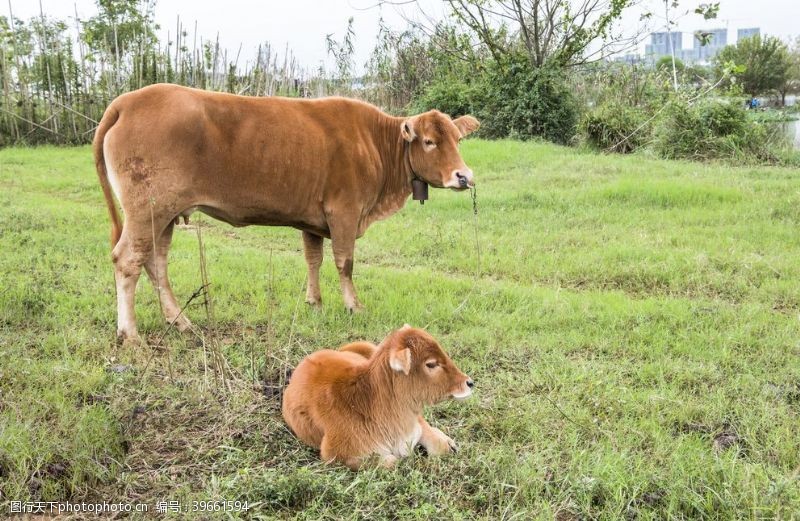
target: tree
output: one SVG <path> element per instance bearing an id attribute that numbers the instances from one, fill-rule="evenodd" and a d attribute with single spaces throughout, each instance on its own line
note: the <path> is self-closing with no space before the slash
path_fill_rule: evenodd
<path id="1" fill-rule="evenodd" d="M 634 4 L 634 0 L 446 0 L 453 16 L 467 27 L 482 44 L 486 46 L 496 61 L 501 62 L 520 53 L 526 56 L 531 66 L 538 68 L 548 64 L 560 67 L 581 64 L 603 58 L 625 46 L 635 44 L 635 38 L 626 38 L 614 32 L 614 25 L 620 18 L 624 10 Z"/>
<path id="2" fill-rule="evenodd" d="M 158 27 L 153 20 L 154 0 L 96 0 L 99 13 L 83 23 L 82 37 L 89 47 L 96 52 L 107 52 L 110 56 L 118 58 L 125 55 L 128 50 L 136 48 L 150 49 L 157 40 L 155 33 Z"/>
<path id="3" fill-rule="evenodd" d="M 792 93 L 796 93 L 800 92 L 800 37 L 797 37 L 790 52 L 790 65 L 787 82 L 781 91 L 782 99 L 785 99 L 785 95 L 790 92 Z"/>
<path id="4" fill-rule="evenodd" d="M 662 71 L 669 69 L 671 72 L 673 65 L 677 73 L 681 73 L 685 70 L 685 65 L 682 60 L 672 57 L 674 56 L 663 56 L 656 62 L 655 67 L 657 70 Z"/>
<path id="5" fill-rule="evenodd" d="M 786 89 L 790 79 L 790 74 L 792 63 L 790 54 L 787 45 L 776 37 L 756 35 L 752 37 L 740 40 L 736 45 L 730 45 L 721 50 L 715 58 L 715 64 L 718 76 L 721 76 L 722 69 L 732 62 L 745 68 L 736 78 L 737 83 L 741 85 L 742 90 L 749 95 L 754 97 L 758 95 L 772 92 L 782 94 L 782 104 L 785 100 Z"/>
<path id="6" fill-rule="evenodd" d="M 347 29 L 341 43 L 334 39 L 333 34 L 326 34 L 326 40 L 327 50 L 328 54 L 332 55 L 335 61 L 337 73 L 335 80 L 339 89 L 345 92 L 352 88 L 354 65 L 353 61 L 355 33 L 353 27 L 354 17 L 349 17 L 348 22 Z"/>

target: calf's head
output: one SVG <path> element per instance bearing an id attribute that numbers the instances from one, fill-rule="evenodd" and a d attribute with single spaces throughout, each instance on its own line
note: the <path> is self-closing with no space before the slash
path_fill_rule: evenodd
<path id="1" fill-rule="evenodd" d="M 481 126 L 473 116 L 463 116 L 454 120 L 439 111 L 433 110 L 404 120 L 401 126 L 401 135 L 407 143 L 408 160 L 413 171 L 416 175 L 429 184 L 436 187 L 463 190 L 474 185 L 473 173 L 465 164 L 458 150 L 458 142 Z"/>
<path id="2" fill-rule="evenodd" d="M 431 405 L 449 398 L 464 399 L 472 394 L 473 381 L 456 366 L 433 337 L 423 330 L 406 326 L 387 337 L 382 347 L 389 367 L 393 387 L 398 398 L 422 405 Z"/>

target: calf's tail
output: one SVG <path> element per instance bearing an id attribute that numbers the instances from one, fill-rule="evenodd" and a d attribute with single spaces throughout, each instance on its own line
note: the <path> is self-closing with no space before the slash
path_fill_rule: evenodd
<path id="1" fill-rule="evenodd" d="M 114 201 L 114 196 L 108 178 L 108 174 L 105 161 L 103 148 L 106 134 L 111 127 L 115 124 L 119 117 L 119 111 L 111 104 L 106 110 L 96 130 L 93 142 L 93 149 L 97 173 L 110 216 L 112 225 L 111 232 L 111 246 L 113 250 L 120 238 L 122 229 L 119 212 Z"/>

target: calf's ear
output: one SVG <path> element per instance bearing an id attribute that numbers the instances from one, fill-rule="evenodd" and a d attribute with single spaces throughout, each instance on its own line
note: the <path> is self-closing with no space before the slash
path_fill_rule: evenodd
<path id="1" fill-rule="evenodd" d="M 411 364 L 411 350 L 408 348 L 400 348 L 392 351 L 390 355 L 389 362 L 390 367 L 395 371 L 404 373 L 406 375 L 410 374 Z"/>
<path id="2" fill-rule="evenodd" d="M 453 120 L 453 122 L 461 133 L 461 138 L 465 137 L 473 132 L 479 128 L 480 124 L 478 120 L 472 116 L 466 115 Z"/>
<path id="3" fill-rule="evenodd" d="M 410 118 L 403 121 L 401 125 L 401 135 L 407 142 L 411 142 L 415 139 L 416 135 L 414 128 L 414 118 Z"/>

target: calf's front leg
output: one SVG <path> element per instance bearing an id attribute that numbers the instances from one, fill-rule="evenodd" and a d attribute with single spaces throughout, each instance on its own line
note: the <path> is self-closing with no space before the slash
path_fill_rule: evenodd
<path id="1" fill-rule="evenodd" d="M 421 436 L 419 442 L 425 449 L 430 456 L 442 455 L 452 452 L 456 452 L 457 447 L 454 441 L 449 437 L 443 433 L 440 429 L 430 426 L 424 418 L 420 415 L 418 420 L 422 430 Z"/>
<path id="2" fill-rule="evenodd" d="M 340 285 L 345 305 L 350 312 L 360 311 L 363 307 L 357 297 L 352 279 L 357 223 L 357 218 L 343 216 L 329 223 L 334 260 L 339 274 Z"/>

